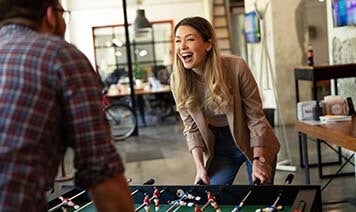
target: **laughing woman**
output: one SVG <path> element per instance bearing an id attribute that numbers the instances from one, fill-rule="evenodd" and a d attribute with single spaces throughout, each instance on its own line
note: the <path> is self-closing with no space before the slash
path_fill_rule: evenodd
<path id="1" fill-rule="evenodd" d="M 189 150 L 193 157 L 196 169 L 195 184 L 202 180 L 205 184 L 218 185 L 232 184 L 242 164 L 246 162 L 249 181 L 251 183 L 258 179 L 263 183 L 273 183 L 275 168 L 280 145 L 269 123 L 264 115 L 257 85 L 249 68 L 242 58 L 235 56 L 222 56 L 219 52 L 215 33 L 211 24 L 205 19 L 201 17 L 189 17 L 182 20 L 174 28 L 176 47 L 175 51 L 174 68 L 171 79 L 171 85 L 176 104 L 184 125 L 184 132 Z"/>

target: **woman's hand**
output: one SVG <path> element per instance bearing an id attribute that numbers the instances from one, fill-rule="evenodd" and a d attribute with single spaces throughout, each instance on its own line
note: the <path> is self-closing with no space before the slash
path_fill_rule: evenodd
<path id="1" fill-rule="evenodd" d="M 262 162 L 259 160 L 253 160 L 252 171 L 252 181 L 255 182 L 257 177 L 260 180 L 261 184 L 268 182 L 271 177 L 272 171 L 272 169 L 270 165 L 264 162 Z"/>
<path id="2" fill-rule="evenodd" d="M 203 150 L 201 147 L 197 147 L 192 149 L 192 153 L 195 164 L 196 170 L 197 173 L 195 178 L 194 183 L 197 184 L 202 182 L 207 185 L 210 184 L 210 180 L 208 176 L 206 168 L 204 167 L 203 158 Z"/>
<path id="3" fill-rule="evenodd" d="M 197 172 L 194 182 L 194 184 L 203 184 L 208 185 L 210 184 L 210 180 L 206 170 L 205 168 L 200 168 L 202 169 L 197 170 Z"/>

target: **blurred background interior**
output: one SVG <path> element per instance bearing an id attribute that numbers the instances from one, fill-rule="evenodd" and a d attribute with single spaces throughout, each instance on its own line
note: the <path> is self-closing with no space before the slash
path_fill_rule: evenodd
<path id="1" fill-rule="evenodd" d="M 352 0 L 164 0 L 106 0 L 96 1 L 74 0 L 62 0 L 63 6 L 71 11 L 71 19 L 67 29 L 66 40 L 75 45 L 84 52 L 102 79 L 103 91 L 112 103 L 118 102 L 126 104 L 136 112 L 138 126 L 133 135 L 126 139 L 115 143 L 126 164 L 126 176 L 133 179 L 132 184 L 141 184 L 149 178 L 154 178 L 158 184 L 192 184 L 195 173 L 193 164 L 182 134 L 182 126 L 178 115 L 175 111 L 174 101 L 169 88 L 169 76 L 172 70 L 174 46 L 173 27 L 181 19 L 188 16 L 201 16 L 209 19 L 216 29 L 220 49 L 223 53 L 239 55 L 247 61 L 255 77 L 261 92 L 265 114 L 277 133 L 282 145 L 279 160 L 284 162 L 276 174 L 276 184 L 283 184 L 288 173 L 294 173 L 296 177 L 293 184 L 304 184 L 304 173 L 300 163 L 298 135 L 294 128 L 294 124 L 297 119 L 297 102 L 312 100 L 320 101 L 327 95 L 338 95 L 344 98 L 349 97 L 356 102 L 356 1 Z M 356 211 L 355 175 L 335 178 L 322 192 L 323 208 L 328 211 Z M 314 84 L 311 79 L 302 79 L 296 88 L 295 70 L 308 65 L 331 67 L 344 64 L 354 64 L 347 78 L 332 80 L 321 80 Z M 323 161 L 333 161 L 339 157 L 328 146 L 322 145 Z M 317 152 L 315 139 L 309 137 L 309 152 L 311 164 L 315 162 Z M 328 179 L 320 178 L 316 167 L 311 169 L 312 184 L 324 185 Z M 65 162 L 65 175 L 73 174 L 72 155 L 69 150 Z M 341 164 L 325 166 L 325 172 L 334 173 Z M 246 184 L 246 177 L 242 171 L 235 184 Z M 352 165 L 348 164 L 343 171 L 348 172 L 355 171 Z M 68 181 L 56 184 L 55 188 L 72 183 Z M 342 154 L 352 154 L 352 152 L 341 149 Z M 339 198 L 349 200 L 335 204 Z M 59 177 L 63 174 L 63 170 L 59 169 Z M 307 55 L 312 50 L 312 57 Z"/>

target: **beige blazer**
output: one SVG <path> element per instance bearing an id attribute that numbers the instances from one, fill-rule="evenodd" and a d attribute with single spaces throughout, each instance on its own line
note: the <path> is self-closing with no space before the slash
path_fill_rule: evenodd
<path id="1" fill-rule="evenodd" d="M 231 96 L 232 102 L 226 113 L 230 129 L 237 147 L 245 154 L 247 158 L 251 161 L 253 157 L 253 147 L 265 147 L 265 153 L 266 161 L 272 166 L 275 161 L 278 152 L 280 148 L 280 144 L 264 114 L 262 108 L 262 104 L 257 85 L 253 76 L 248 66 L 242 58 L 230 55 L 228 56 L 223 56 L 222 61 L 226 69 L 229 73 L 232 85 Z M 183 133 L 186 138 L 189 151 L 197 147 L 203 148 L 204 154 L 204 162 L 206 167 L 208 167 L 214 154 L 213 148 L 215 139 L 213 133 L 209 130 L 202 112 L 199 108 L 194 109 L 188 109 L 179 111 L 184 125 Z"/>

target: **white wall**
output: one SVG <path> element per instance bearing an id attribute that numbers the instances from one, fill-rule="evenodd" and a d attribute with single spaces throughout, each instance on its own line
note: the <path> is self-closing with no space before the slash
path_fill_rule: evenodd
<path id="1" fill-rule="evenodd" d="M 94 0 L 67 0 L 66 5 L 72 12 L 72 17 L 70 25 L 68 26 L 69 36 L 68 40 L 79 48 L 87 56 L 94 66 L 95 64 L 92 34 L 92 26 L 99 26 L 115 24 L 124 24 L 124 18 L 122 5 L 122 1 L 118 0 L 102 0 L 98 1 Z M 181 19 L 188 16 L 195 16 L 197 15 L 209 18 L 208 10 L 206 5 L 210 2 L 207 0 L 167 0 L 163 1 L 153 0 L 145 0 L 142 5 L 137 5 L 135 0 L 127 0 L 127 12 L 128 22 L 132 23 L 136 16 L 136 11 L 138 8 L 145 9 L 145 13 L 148 20 L 152 21 L 165 20 L 173 20 L 175 24 Z"/>
<path id="2" fill-rule="evenodd" d="M 263 51 L 268 53 L 270 59 L 271 69 L 267 70 L 267 61 L 266 56 L 261 56 L 261 52 L 262 42 L 255 44 L 248 44 L 248 50 L 249 66 L 255 74 L 256 79 L 259 83 L 259 88 L 262 94 L 264 107 L 269 107 L 269 105 L 275 105 L 277 114 L 281 114 L 284 116 L 276 118 L 276 124 L 281 124 L 281 120 L 287 124 L 293 124 L 296 116 L 295 101 L 294 72 L 294 67 L 301 65 L 303 54 L 298 39 L 298 31 L 301 27 L 296 22 L 296 12 L 301 0 L 256 0 L 257 8 L 263 8 L 268 2 L 269 6 L 267 8 L 264 20 L 266 28 L 266 34 L 267 50 Z M 245 4 L 246 12 L 252 11 L 255 7 L 253 1 L 245 0 Z M 262 76 L 263 80 L 259 80 Z"/>
<path id="3" fill-rule="evenodd" d="M 327 15 L 326 6 L 325 2 L 320 2 L 316 0 L 312 1 L 307 1 L 305 5 L 306 20 L 305 27 L 311 26 L 314 27 L 316 32 L 315 37 L 310 36 L 309 41 L 312 45 L 314 50 L 314 64 L 319 65 L 324 64 L 329 64 L 328 49 L 328 45 L 327 22 Z M 304 52 L 308 51 L 307 50 L 307 42 L 304 48 Z"/>
<path id="4" fill-rule="evenodd" d="M 298 41 L 298 31 L 303 30 L 303 26 L 297 24 L 296 19 L 297 14 L 296 12 L 301 2 L 300 0 L 273 0 L 272 9 L 273 7 L 273 32 L 274 34 L 276 70 L 276 83 L 278 86 L 279 109 L 283 117 L 283 121 L 288 124 L 293 124 L 296 118 L 296 111 L 294 73 L 294 68 L 302 65 L 301 60 L 303 56 L 304 52 L 302 51 Z"/>

